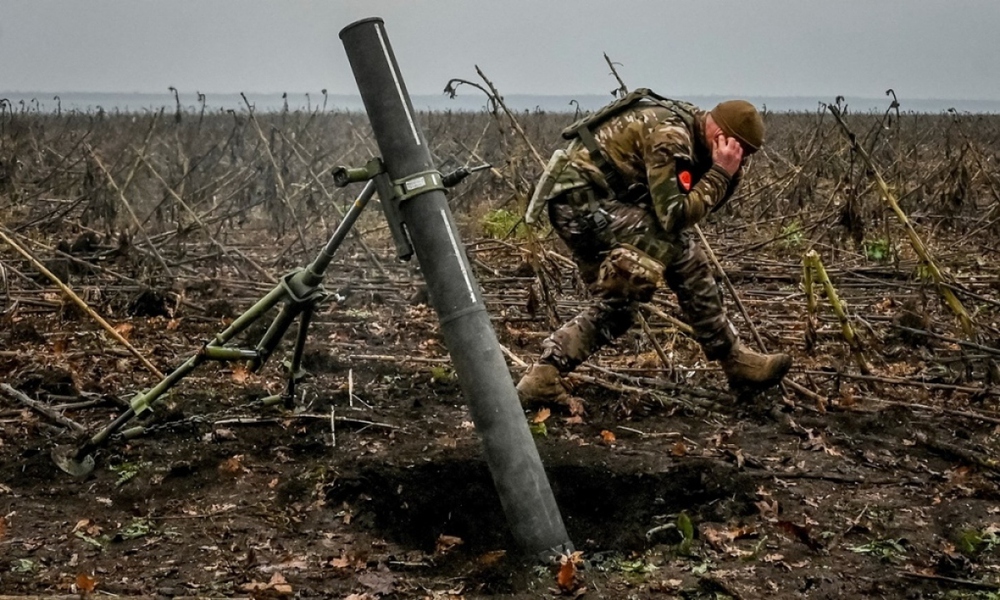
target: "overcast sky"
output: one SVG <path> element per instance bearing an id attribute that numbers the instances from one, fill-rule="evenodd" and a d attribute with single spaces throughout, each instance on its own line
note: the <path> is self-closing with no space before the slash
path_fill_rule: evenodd
<path id="1" fill-rule="evenodd" d="M 45 92 L 165 92 L 169 85 L 187 92 L 317 92 L 325 87 L 332 95 L 357 92 L 338 35 L 341 28 L 362 17 L 381 16 L 412 94 L 438 94 L 451 76 L 475 79 L 478 64 L 505 94 L 605 94 L 615 86 L 601 55 L 607 51 L 630 87 L 647 86 L 669 95 L 798 96 L 880 96 L 891 86 L 903 98 L 948 98 L 1000 100 L 1000 1 L 994 0 L 599 0 L 105 0 L 0 0 L 0 91 Z"/>

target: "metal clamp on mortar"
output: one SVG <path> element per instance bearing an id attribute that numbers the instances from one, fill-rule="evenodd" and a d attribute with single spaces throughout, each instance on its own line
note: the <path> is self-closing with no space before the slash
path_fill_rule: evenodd
<path id="1" fill-rule="evenodd" d="M 397 180 L 391 180 L 380 157 L 369 160 L 364 167 L 337 166 L 332 172 L 336 187 L 345 187 L 350 184 L 370 181 L 374 182 L 390 232 L 397 250 L 397 257 L 401 260 L 409 260 L 413 254 L 412 244 L 399 207 L 405 202 L 420 195 L 435 191 L 441 191 L 456 185 L 473 173 L 490 168 L 490 164 L 484 164 L 473 167 L 460 167 L 444 175 L 438 170 L 425 170 Z"/>

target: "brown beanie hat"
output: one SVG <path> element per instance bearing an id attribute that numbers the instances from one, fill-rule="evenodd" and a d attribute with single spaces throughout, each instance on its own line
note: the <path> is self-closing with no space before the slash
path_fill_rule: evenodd
<path id="1" fill-rule="evenodd" d="M 764 125 L 762 117 L 752 104 L 743 100 L 729 100 L 720 103 L 710 111 L 711 116 L 727 136 L 734 137 L 749 149 L 750 153 L 757 151 L 764 143 Z"/>

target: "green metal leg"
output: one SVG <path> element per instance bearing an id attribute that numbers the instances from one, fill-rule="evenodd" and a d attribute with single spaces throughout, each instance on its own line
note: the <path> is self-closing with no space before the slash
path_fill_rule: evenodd
<path id="1" fill-rule="evenodd" d="M 278 346 L 282 338 L 297 316 L 302 315 L 284 399 L 285 406 L 291 408 L 294 401 L 295 382 L 302 376 L 299 372 L 308 329 L 315 306 L 323 298 L 322 283 L 324 273 L 337 249 L 375 192 L 375 185 L 370 181 L 365 187 L 318 256 L 305 268 L 286 275 L 273 289 L 218 334 L 197 353 L 164 378 L 152 389 L 138 393 L 131 401 L 129 408 L 78 448 L 56 448 L 51 455 L 58 466 L 71 475 L 84 476 L 94 468 L 92 453 L 136 416 L 146 411 L 175 385 L 206 360 L 225 361 L 248 360 L 253 371 L 260 368 Z M 223 346 L 283 301 L 285 304 L 253 351 Z"/>

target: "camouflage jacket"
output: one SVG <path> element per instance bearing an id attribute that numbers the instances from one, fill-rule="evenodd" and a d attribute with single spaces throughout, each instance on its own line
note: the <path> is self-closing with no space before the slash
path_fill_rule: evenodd
<path id="1" fill-rule="evenodd" d="M 693 126 L 689 126 L 680 115 L 660 105 L 642 102 L 609 119 L 594 130 L 595 138 L 607 157 L 623 176 L 627 186 L 639 185 L 649 192 L 638 201 L 649 202 L 664 230 L 674 231 L 695 225 L 713 208 L 733 192 L 742 174 L 742 168 L 732 179 L 719 167 L 713 165 L 710 149 L 703 142 L 701 132 L 705 111 L 696 110 Z M 558 176 L 550 197 L 587 185 L 595 185 L 610 192 L 603 176 L 579 140 L 574 140 L 566 150 L 570 161 Z"/>

